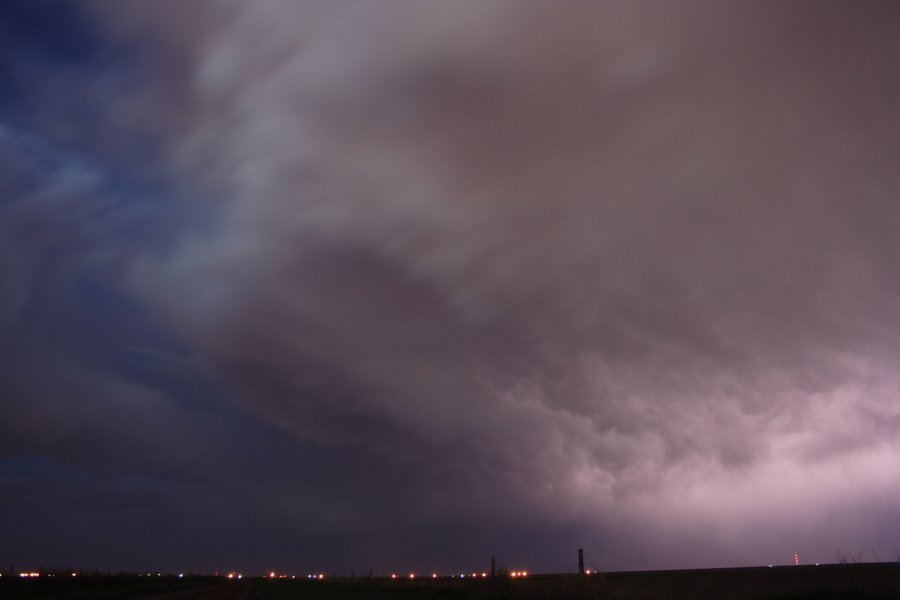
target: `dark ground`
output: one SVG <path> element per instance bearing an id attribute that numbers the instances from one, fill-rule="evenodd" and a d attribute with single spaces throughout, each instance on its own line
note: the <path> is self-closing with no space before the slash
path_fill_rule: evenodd
<path id="1" fill-rule="evenodd" d="M 26 581 L 4 577 L 0 582 L 0 600 L 122 600 L 133 598 L 152 600 L 368 600 L 504 600 L 568 600 L 688 600 L 875 600 L 900 599 L 900 563 L 853 564 L 815 566 L 609 573 L 581 578 L 576 575 L 536 575 L 523 579 L 498 578 L 494 580 L 422 579 L 414 581 L 379 579 L 328 579 L 324 581 L 256 579 L 225 583 L 221 578 L 152 579 L 126 578 L 90 578 Z"/>

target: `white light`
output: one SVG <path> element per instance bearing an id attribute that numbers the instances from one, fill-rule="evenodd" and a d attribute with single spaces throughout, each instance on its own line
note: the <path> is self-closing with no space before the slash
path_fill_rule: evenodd
<path id="1" fill-rule="evenodd" d="M 179 579 L 183 579 L 184 575 L 183 573 L 180 573 L 178 576 Z"/>

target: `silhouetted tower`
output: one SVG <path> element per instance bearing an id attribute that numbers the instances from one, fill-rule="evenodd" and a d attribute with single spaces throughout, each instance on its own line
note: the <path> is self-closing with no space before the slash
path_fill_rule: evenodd
<path id="1" fill-rule="evenodd" d="M 578 566 L 580 575 L 583 577 L 585 574 L 584 566 L 583 549 L 579 547 L 578 552 Z"/>

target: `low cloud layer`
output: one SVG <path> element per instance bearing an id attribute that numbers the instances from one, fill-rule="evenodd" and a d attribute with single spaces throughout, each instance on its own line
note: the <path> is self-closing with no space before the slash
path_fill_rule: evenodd
<path id="1" fill-rule="evenodd" d="M 272 548 L 248 556 L 222 552 L 219 561 L 332 561 L 324 568 L 463 567 L 493 552 L 546 569 L 568 569 L 571 548 L 588 547 L 602 569 L 782 563 L 794 552 L 825 562 L 862 548 L 889 556 L 896 541 L 900 416 L 895 361 L 898 351 L 898 146 L 897 7 L 888 3 L 824 4 L 813 14 L 804 4 L 620 5 L 349 3 L 194 3 L 186 14 L 149 2 L 91 6 L 84 14 L 96 42 L 127 57 L 103 61 L 78 99 L 88 106 L 116 90 L 89 154 L 132 180 L 127 184 L 45 169 L 26 190 L 21 133 L 55 140 L 51 127 L 22 117 L 2 131 L 3 157 L 19 178 L 0 211 L 0 227 L 19 232 L 20 214 L 53 218 L 39 233 L 10 241 L 2 303 L 5 343 L 21 366 L 3 378 L 16 397 L 2 402 L 9 441 L 0 446 L 11 460 L 37 455 L 122 486 L 121 477 L 147 477 L 172 497 L 165 510 L 184 516 L 208 501 L 238 532 Z M 87 366 L 58 331 L 75 311 L 69 306 L 47 345 L 26 353 L 13 331 L 34 342 L 38 307 L 58 300 L 32 282 L 56 282 L 69 297 L 80 289 L 64 277 L 92 272 L 128 311 L 98 327 L 97 357 Z M 112 206 L 75 220 L 41 204 L 51 188 L 75 211 L 108 197 Z M 64 436 L 33 413 L 52 410 L 72 430 Z M 146 141 L 137 160 L 109 149 L 134 150 L 134 135 Z M 77 248 L 50 256 L 50 240 Z M 104 311 L 90 300 L 78 314 Z"/>

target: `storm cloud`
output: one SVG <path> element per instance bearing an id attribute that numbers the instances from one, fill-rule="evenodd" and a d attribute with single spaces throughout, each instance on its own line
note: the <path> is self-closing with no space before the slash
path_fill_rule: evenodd
<path id="1" fill-rule="evenodd" d="M 464 568 L 492 553 L 547 569 L 568 569 L 573 547 L 588 547 L 602 569 L 784 563 L 794 551 L 823 562 L 862 548 L 890 556 L 900 532 L 900 408 L 896 362 L 900 345 L 897 147 L 900 141 L 897 6 L 891 3 L 732 3 L 717 7 L 696 3 L 378 3 L 198 2 L 183 6 L 138 2 L 82 4 L 88 35 L 118 60 L 84 59 L 95 67 L 74 103 L 113 105 L 92 132 L 48 127 L 63 102 L 46 99 L 40 121 L 14 112 L 1 136 L 3 159 L 15 176 L 0 211 L 4 251 L 3 332 L 15 366 L 4 373 L 4 456 L 45 458 L 128 488 L 122 478 L 145 477 L 130 493 L 155 499 L 185 519 L 206 502 L 220 509 L 196 528 L 238 522 L 264 551 L 241 555 L 193 543 L 214 555 L 201 566 L 236 560 L 264 570 L 272 561 L 327 562 L 324 568 Z M 90 272 L 127 311 L 74 338 L 95 340 L 96 354 L 85 358 L 61 332 L 74 316 L 105 311 L 76 280 Z M 51 153 L 66 169 L 33 169 L 22 158 Z M 83 299 L 45 329 L 57 302 Z M 87 169 L 70 155 L 81 149 L 102 165 Z M 38 418 L 44 412 L 64 415 L 56 426 Z M 25 147 L 34 136 L 60 146 Z"/>

